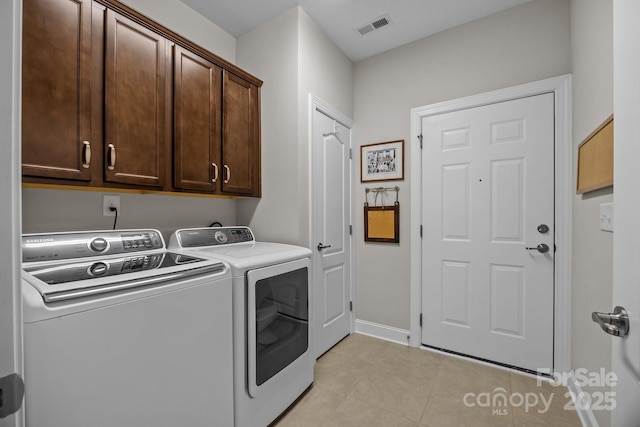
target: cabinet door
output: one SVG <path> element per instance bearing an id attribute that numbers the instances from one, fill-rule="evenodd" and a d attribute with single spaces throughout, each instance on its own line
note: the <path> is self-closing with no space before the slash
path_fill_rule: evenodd
<path id="1" fill-rule="evenodd" d="M 163 186 L 165 177 L 165 151 L 166 136 L 165 123 L 166 109 L 165 68 L 167 63 L 166 40 L 161 36 L 108 9 L 107 18 L 105 68 L 105 181 L 120 183 L 150 186 Z"/>
<path id="2" fill-rule="evenodd" d="M 221 68 L 195 54 L 177 46 L 174 47 L 174 187 L 181 189 L 206 190 L 213 193 L 217 187 L 220 176 L 222 93 L 222 72 Z"/>
<path id="3" fill-rule="evenodd" d="M 42 177 L 89 181 L 92 173 L 91 150 L 100 149 L 91 145 L 90 137 L 91 131 L 91 1 L 79 0 L 24 0 L 23 7 L 22 144 L 22 173 L 26 176 Z"/>
<path id="4" fill-rule="evenodd" d="M 222 179 L 222 188 L 225 193 L 230 193 L 254 196 L 260 196 L 260 127 L 258 87 L 230 73 L 225 70 L 224 75 L 223 106 L 223 139 L 222 160 L 223 164 Z"/>

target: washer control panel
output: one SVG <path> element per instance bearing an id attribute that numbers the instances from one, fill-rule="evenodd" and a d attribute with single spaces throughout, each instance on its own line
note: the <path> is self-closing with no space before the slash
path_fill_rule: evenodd
<path id="1" fill-rule="evenodd" d="M 30 262 L 60 260 L 107 255 L 112 255 L 162 249 L 165 248 L 164 241 L 159 231 L 150 229 L 148 230 L 135 230 L 65 233 L 28 234 L 22 236 L 22 246 L 23 262 Z M 97 267 L 96 272 L 101 270 Z"/>
<path id="2" fill-rule="evenodd" d="M 175 239 L 181 248 L 190 248 L 222 245 L 251 242 L 256 241 L 251 231 L 248 227 L 220 227 L 216 228 L 199 228 L 178 230 L 171 238 L 170 248 Z"/>

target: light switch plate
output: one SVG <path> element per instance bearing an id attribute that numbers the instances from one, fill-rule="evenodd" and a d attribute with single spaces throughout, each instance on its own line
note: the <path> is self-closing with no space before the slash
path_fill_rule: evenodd
<path id="1" fill-rule="evenodd" d="M 600 203 L 600 230 L 606 231 L 613 232 L 614 220 L 613 203 Z"/>

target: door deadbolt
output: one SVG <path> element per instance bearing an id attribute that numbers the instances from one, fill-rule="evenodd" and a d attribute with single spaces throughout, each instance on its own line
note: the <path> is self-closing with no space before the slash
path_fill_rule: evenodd
<path id="1" fill-rule="evenodd" d="M 537 231 L 542 234 L 548 233 L 549 229 L 548 225 L 544 224 L 541 224 L 537 227 Z"/>

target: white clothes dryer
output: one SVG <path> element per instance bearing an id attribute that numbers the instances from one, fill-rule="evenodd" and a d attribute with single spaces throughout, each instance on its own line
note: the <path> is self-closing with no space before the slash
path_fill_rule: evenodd
<path id="1" fill-rule="evenodd" d="M 210 256 L 228 263 L 231 267 L 233 288 L 234 384 L 234 417 L 236 427 L 266 427 L 280 415 L 312 384 L 315 360 L 310 347 L 311 324 L 310 301 L 310 249 L 280 243 L 256 242 L 252 231 L 247 227 L 179 229 L 171 236 L 168 247 L 200 257 Z"/>

